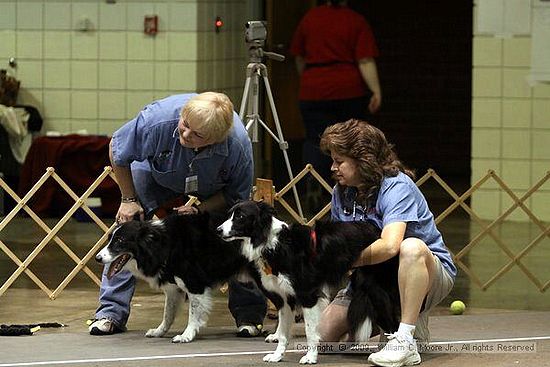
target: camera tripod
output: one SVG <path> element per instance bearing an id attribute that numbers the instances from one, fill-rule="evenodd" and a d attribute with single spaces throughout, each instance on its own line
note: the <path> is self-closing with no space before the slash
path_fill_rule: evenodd
<path id="1" fill-rule="evenodd" d="M 264 52 L 259 41 L 255 41 L 249 48 L 250 62 L 247 67 L 247 75 L 241 102 L 239 115 L 251 137 L 252 143 L 258 143 L 258 125 L 261 125 L 279 145 L 283 155 L 289 178 L 292 181 L 294 177 L 287 151 L 288 147 L 288 143 L 284 138 L 278 115 L 274 101 L 267 73 L 267 66 L 261 62 L 264 55 L 275 60 L 280 61 L 284 61 L 284 56 L 271 52 Z M 277 135 L 270 129 L 260 117 L 259 112 L 260 78 L 262 78 L 265 86 Z M 303 213 L 296 186 L 292 187 L 298 213 L 303 218 Z"/>

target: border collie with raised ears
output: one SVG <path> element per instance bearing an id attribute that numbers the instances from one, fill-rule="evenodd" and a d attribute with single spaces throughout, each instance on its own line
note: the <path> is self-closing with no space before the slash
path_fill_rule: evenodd
<path id="1" fill-rule="evenodd" d="M 230 211 L 228 219 L 218 227 L 218 232 L 227 241 L 240 240 L 242 254 L 255 265 L 257 283 L 279 310 L 279 322 L 276 332 L 266 338 L 266 342 L 279 342 L 276 351 L 263 357 L 265 362 L 281 362 L 289 340 L 295 306 L 302 306 L 308 349 L 307 354 L 300 359 L 300 364 L 312 364 L 317 363 L 319 335 L 317 328 L 321 313 L 328 303 L 330 294 L 341 286 L 352 265 L 362 250 L 380 237 L 380 230 L 371 222 L 318 222 L 314 229 L 304 225 L 296 224 L 288 225 L 276 218 L 274 208 L 263 202 L 245 201 L 236 204 Z M 397 281 L 398 257 L 381 264 L 363 267 L 355 270 L 351 278 L 354 295 L 348 314 L 352 340 L 367 340 L 371 336 L 373 323 L 388 332 L 397 330 L 399 314 L 399 295 Z"/>
<path id="2" fill-rule="evenodd" d="M 249 262 L 241 253 L 239 243 L 227 243 L 218 236 L 214 227 L 209 224 L 208 214 L 186 215 L 177 215 L 173 214 L 162 220 L 141 221 L 131 221 L 123 223 L 114 229 L 107 245 L 96 255 L 96 260 L 104 264 L 111 263 L 107 275 L 109 279 L 123 269 L 129 269 L 136 277 L 146 280 L 151 287 L 164 290 L 165 302 L 163 321 L 159 326 L 146 332 L 146 337 L 162 337 L 171 327 L 181 299 L 187 295 L 189 299 L 189 314 L 187 326 L 181 335 L 174 336 L 171 342 L 180 343 L 192 342 L 201 327 L 206 325 L 212 305 L 211 290 L 241 272 L 247 273 L 246 269 Z"/>

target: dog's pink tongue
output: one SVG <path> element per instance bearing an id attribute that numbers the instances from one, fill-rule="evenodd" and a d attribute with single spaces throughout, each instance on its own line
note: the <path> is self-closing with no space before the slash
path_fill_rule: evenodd
<path id="1" fill-rule="evenodd" d="M 131 257 L 127 254 L 122 255 L 118 257 L 118 258 L 111 262 L 107 274 L 107 278 L 110 280 L 114 275 L 120 271 L 129 259 Z"/>

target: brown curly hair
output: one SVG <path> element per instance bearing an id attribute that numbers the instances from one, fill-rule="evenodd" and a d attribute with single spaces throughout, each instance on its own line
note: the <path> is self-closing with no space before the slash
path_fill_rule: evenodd
<path id="1" fill-rule="evenodd" d="M 376 195 L 385 176 L 397 176 L 399 172 L 403 172 L 414 179 L 415 175 L 413 171 L 405 166 L 399 159 L 392 144 L 388 143 L 383 132 L 367 122 L 355 119 L 328 126 L 321 137 L 320 144 L 321 150 L 328 155 L 332 152 L 348 157 L 353 158 L 356 162 L 362 183 L 358 188 L 358 199 L 365 202 L 371 200 Z"/>

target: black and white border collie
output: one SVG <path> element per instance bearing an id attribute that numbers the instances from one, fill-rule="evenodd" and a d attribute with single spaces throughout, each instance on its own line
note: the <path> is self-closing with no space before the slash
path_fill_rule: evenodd
<path id="1" fill-rule="evenodd" d="M 291 327 L 294 319 L 293 312 L 296 306 L 302 306 L 308 349 L 307 354 L 300 359 L 300 364 L 312 364 L 317 363 L 319 336 L 317 328 L 321 313 L 329 302 L 329 295 L 343 284 L 346 276 L 361 251 L 380 237 L 380 230 L 370 222 L 318 222 L 314 229 L 298 224 L 288 225 L 275 217 L 275 210 L 264 202 L 244 201 L 235 205 L 230 211 L 228 220 L 218 227 L 219 234 L 228 241 L 240 240 L 242 254 L 255 265 L 257 283 L 279 310 L 279 321 L 276 332 L 266 337 L 266 342 L 279 342 L 276 351 L 263 357 L 265 362 L 278 362 L 282 360 L 291 335 Z M 399 296 L 397 282 L 397 257 L 388 262 L 373 266 L 367 266 L 356 270 L 351 277 L 354 296 L 348 315 L 351 328 L 352 340 L 367 340 L 371 336 L 373 323 L 385 327 L 385 331 L 396 331 L 399 317 Z"/>
<path id="2" fill-rule="evenodd" d="M 152 288 L 162 289 L 165 294 L 165 305 L 162 323 L 156 328 L 146 331 L 146 337 L 162 337 L 170 329 L 181 300 L 186 294 L 189 299 L 189 314 L 187 326 L 181 335 L 174 336 L 171 342 L 180 343 L 191 342 L 197 335 L 200 328 L 206 325 L 212 306 L 211 294 L 212 288 L 222 284 L 245 269 L 249 261 L 241 254 L 240 243 L 228 243 L 220 238 L 213 227 L 209 226 L 209 219 L 207 214 L 195 215 L 171 215 L 162 220 L 141 221 L 132 221 L 123 223 L 114 229 L 107 245 L 96 255 L 96 261 L 110 265 L 107 276 L 110 278 L 123 269 L 129 269 L 136 277 L 146 280 Z"/>

